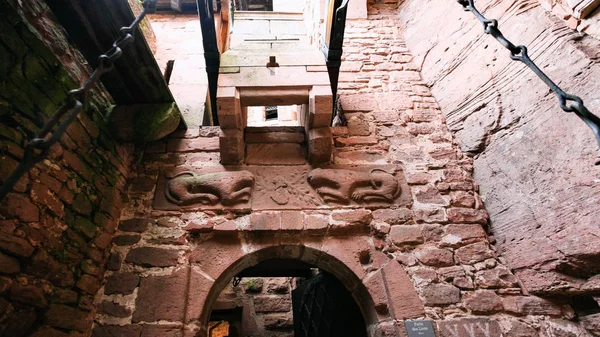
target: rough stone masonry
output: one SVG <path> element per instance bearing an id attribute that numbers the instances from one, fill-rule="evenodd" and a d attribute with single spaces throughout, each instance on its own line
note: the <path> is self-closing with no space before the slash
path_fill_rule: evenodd
<path id="1" fill-rule="evenodd" d="M 598 315 L 579 316 L 571 304 L 574 293 L 597 299 L 599 283 L 593 275 L 571 274 L 573 261 L 593 262 L 594 253 L 580 250 L 597 248 L 590 223 L 590 236 L 563 235 L 565 226 L 546 224 L 554 242 L 563 243 L 579 236 L 570 259 L 549 258 L 551 265 L 531 263 L 518 257 L 547 252 L 522 237 L 535 233 L 526 217 L 502 221 L 501 201 L 511 203 L 516 193 L 485 199 L 492 212 L 492 225 L 479 192 L 479 185 L 490 189 L 512 178 L 487 173 L 480 157 L 472 157 L 454 123 L 444 96 L 475 84 L 470 76 L 442 87 L 429 81 L 432 66 L 418 47 L 444 31 L 437 26 L 414 33 L 423 21 L 411 20 L 410 11 L 440 5 L 439 18 L 453 12 L 439 2 L 369 2 L 368 18 L 347 23 L 344 60 L 340 82 L 341 101 L 349 126 L 332 128 L 335 149 L 331 163 L 318 168 L 303 163 L 225 167 L 220 164 L 219 127 L 199 127 L 176 131 L 165 139 L 136 147 L 113 140 L 102 116 L 112 100 L 105 90 L 95 90 L 93 107 L 73 124 L 45 162 L 38 164 L 0 205 L 0 336 L 47 337 L 82 336 L 165 337 L 204 336 L 211 310 L 219 303 L 218 296 L 239 271 L 271 257 L 298 259 L 328 271 L 340 279 L 357 300 L 368 326 L 368 336 L 404 336 L 404 319 L 434 320 L 438 337 L 553 336 L 577 337 L 598 334 Z M 2 15 L 0 40 L 0 155 L 0 180 L 4 179 L 22 156 L 23 143 L 55 109 L 64 95 L 89 68 L 43 1 L 17 3 L 1 0 Z M 186 196 L 178 186 L 195 186 L 195 177 L 210 177 L 220 188 L 216 194 L 202 189 Z M 570 198 L 564 204 L 590 211 L 579 215 L 593 220 L 597 203 Z M 517 13 L 551 19 L 531 2 L 519 2 Z M 531 276 L 572 287 L 563 292 L 551 287 L 532 288 Z M 587 36 L 571 41 L 592 56 L 594 42 Z M 386 186 L 385 192 L 364 188 L 369 179 Z M 593 181 L 581 179 L 580 190 L 597 191 Z M 331 180 L 340 177 L 344 188 L 331 188 Z M 514 90 L 511 97 L 530 100 L 530 96 Z M 550 278 L 557 270 L 568 276 L 567 280 Z M 419 17 L 431 23 L 436 10 Z M 166 198 L 167 208 L 156 204 L 159 196 Z M 549 177 L 565 177 L 547 168 Z M 590 70 L 596 67 L 595 57 L 589 57 Z M 531 152 L 542 158 L 550 154 Z M 540 204 L 554 199 L 536 199 Z"/>

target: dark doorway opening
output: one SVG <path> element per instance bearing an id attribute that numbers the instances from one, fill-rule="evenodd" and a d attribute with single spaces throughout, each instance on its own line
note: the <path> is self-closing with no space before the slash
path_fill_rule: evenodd
<path id="1" fill-rule="evenodd" d="M 220 334 L 212 334 L 212 337 L 230 336 L 235 337 L 265 336 L 276 337 L 367 337 L 366 324 L 359 307 L 349 291 L 335 276 L 310 264 L 298 260 L 278 259 L 270 259 L 244 270 L 235 277 L 221 293 L 213 306 L 210 318 L 212 327 L 219 323 Z M 223 326 L 228 326 L 228 335 L 223 334 Z"/>

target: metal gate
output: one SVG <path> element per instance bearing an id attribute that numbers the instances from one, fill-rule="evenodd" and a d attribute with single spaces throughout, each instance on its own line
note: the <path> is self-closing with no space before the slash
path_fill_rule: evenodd
<path id="1" fill-rule="evenodd" d="M 293 314 L 295 337 L 367 337 L 365 323 L 359 308 L 350 293 L 342 283 L 333 276 L 327 273 L 322 273 L 300 284 L 292 293 Z"/>

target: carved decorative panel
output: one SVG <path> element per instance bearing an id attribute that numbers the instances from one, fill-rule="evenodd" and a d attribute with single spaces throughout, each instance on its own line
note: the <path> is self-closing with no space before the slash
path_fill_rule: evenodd
<path id="1" fill-rule="evenodd" d="M 221 208 L 262 210 L 277 209 L 318 209 L 322 208 L 385 207 L 392 205 L 405 205 L 411 202 L 410 192 L 402 170 L 392 165 L 384 166 L 333 166 L 314 168 L 308 165 L 299 166 L 279 166 L 213 167 L 200 171 L 182 168 L 175 171 L 164 172 L 159 178 L 154 203 L 154 208 L 171 210 L 184 209 L 217 209 Z"/>

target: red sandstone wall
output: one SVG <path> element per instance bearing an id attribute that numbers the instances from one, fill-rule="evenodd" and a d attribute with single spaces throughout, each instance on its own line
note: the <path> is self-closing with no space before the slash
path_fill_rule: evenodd
<path id="1" fill-rule="evenodd" d="M 480 23 L 469 13 L 465 12 L 455 2 L 439 1 L 406 1 L 400 6 L 399 15 L 403 34 L 425 80 L 429 85 L 462 149 L 474 158 L 474 175 L 491 218 L 491 224 L 499 250 L 530 292 L 537 294 L 568 295 L 583 293 L 598 293 L 600 289 L 593 280 L 600 271 L 600 245 L 598 224 L 600 195 L 598 146 L 590 129 L 574 115 L 562 112 L 556 98 L 538 78 L 521 64 L 511 62 L 507 52 L 490 37 L 483 34 Z M 567 92 L 580 95 L 593 112 L 600 114 L 600 65 L 598 61 L 600 42 L 595 38 L 576 32 L 532 1 L 476 1 L 477 5 L 488 17 L 499 19 L 505 35 L 517 43 L 527 45 L 534 60 Z"/>
<path id="2" fill-rule="evenodd" d="M 130 149 L 115 143 L 104 123 L 104 116 L 111 100 L 105 90 L 96 90 L 92 93 L 90 108 L 73 123 L 59 142 L 51 148 L 48 159 L 40 163 L 21 179 L 12 192 L 0 204 L 0 337 L 34 336 L 38 337 L 89 336 L 94 314 L 94 298 L 104 273 L 108 247 L 120 216 L 120 193 L 125 183 Z M 76 88 L 90 71 L 80 54 L 73 48 L 44 3 L 37 1 L 12 2 L 0 1 L 0 113 L 0 181 L 4 181 L 22 158 L 24 145 L 64 100 L 67 91 Z"/>
<path id="3" fill-rule="evenodd" d="M 369 336 L 404 336 L 402 320 L 416 318 L 436 320 L 439 336 L 586 336 L 574 321 L 572 309 L 561 300 L 549 300 L 527 294 L 492 245 L 495 239 L 486 232 L 488 218 L 473 178 L 473 159 L 462 153 L 449 130 L 436 100 L 420 75 L 418 66 L 401 37 L 396 5 L 373 4 L 369 9 L 370 19 L 349 22 L 340 85 L 342 104 L 349 120 L 348 127 L 334 128 L 335 164 L 354 165 L 388 165 L 404 171 L 407 202 L 386 207 L 357 205 L 347 208 L 316 203 L 294 208 L 299 198 L 278 198 L 296 185 L 287 172 L 306 170 L 294 176 L 300 186 L 311 168 L 306 165 L 242 167 L 257 173 L 254 194 L 278 199 L 282 206 L 225 208 L 192 207 L 188 209 L 166 210 L 155 206 L 155 196 L 165 192 L 155 184 L 167 171 L 188 169 L 198 172 L 225 170 L 219 163 L 218 128 L 193 128 L 148 145 L 128 184 L 126 206 L 114 242 L 105 285 L 99 291 L 98 303 L 109 308 L 96 317 L 94 336 L 202 336 L 211 307 L 219 293 L 236 273 L 267 258 L 279 257 L 300 259 L 332 272 L 353 292 L 369 324 Z"/>

